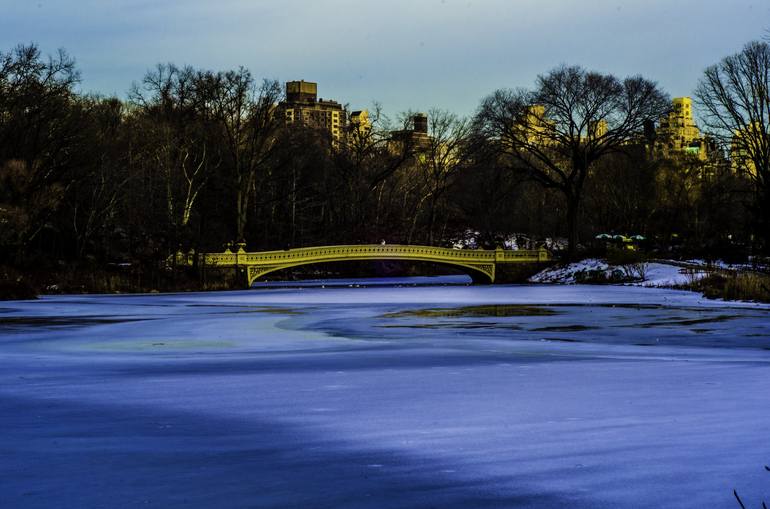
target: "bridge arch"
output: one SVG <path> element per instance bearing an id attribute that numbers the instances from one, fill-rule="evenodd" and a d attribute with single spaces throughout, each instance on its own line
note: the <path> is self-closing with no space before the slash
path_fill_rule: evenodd
<path id="1" fill-rule="evenodd" d="M 490 269 L 467 264 L 430 260 L 416 260 L 412 258 L 398 258 L 394 257 L 382 258 L 373 257 L 369 259 L 359 258 L 353 260 L 349 258 L 318 261 L 304 261 L 288 262 L 280 265 L 272 266 L 248 266 L 247 284 L 250 288 L 252 284 L 270 274 L 282 270 L 301 266 L 355 261 L 382 261 L 386 260 L 401 261 L 416 261 L 457 268 L 470 277 L 475 284 L 490 284 L 494 282 L 494 267 L 492 267 L 492 273 L 489 272 Z"/>

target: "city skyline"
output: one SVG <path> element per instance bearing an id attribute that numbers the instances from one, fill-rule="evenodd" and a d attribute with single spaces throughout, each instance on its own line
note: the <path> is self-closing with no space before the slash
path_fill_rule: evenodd
<path id="1" fill-rule="evenodd" d="M 656 81 L 673 96 L 690 96 L 705 67 L 741 49 L 745 41 L 762 37 L 770 19 L 770 8 L 751 1 L 722 2 L 712 1 L 595 2 L 592 6 L 566 0 L 543 5 L 530 0 L 511 2 L 492 0 L 480 2 L 440 0 L 411 5 L 400 0 L 386 5 L 336 0 L 319 5 L 302 0 L 286 3 L 225 0 L 213 6 L 200 0 L 163 2 L 125 1 L 109 2 L 57 0 L 3 6 L 6 23 L 0 41 L 5 51 L 20 43 L 36 42 L 45 55 L 64 47 L 76 60 L 82 75 L 81 90 L 125 98 L 132 82 L 139 82 L 147 70 L 166 62 L 215 70 L 246 66 L 257 77 L 287 81 L 303 79 L 319 83 L 318 96 L 349 104 L 351 109 L 369 108 L 375 100 L 389 113 L 438 107 L 466 115 L 473 114 L 481 98 L 498 88 L 531 87 L 536 76 L 564 62 L 620 76 L 639 74 Z"/>

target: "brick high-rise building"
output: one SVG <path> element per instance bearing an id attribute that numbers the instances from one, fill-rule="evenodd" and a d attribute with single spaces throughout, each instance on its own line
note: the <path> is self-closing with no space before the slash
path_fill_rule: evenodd
<path id="1" fill-rule="evenodd" d="M 757 172 L 755 163 L 750 157 L 750 147 L 760 147 L 761 143 L 759 141 L 762 137 L 762 128 L 759 122 L 756 121 L 745 129 L 736 131 L 733 136 L 730 148 L 730 153 L 731 167 L 734 172 L 747 176 L 757 177 Z"/>
<path id="2" fill-rule="evenodd" d="M 413 150 L 422 150 L 430 145 L 428 118 L 427 113 L 415 113 L 410 119 L 409 126 L 401 130 L 391 131 L 389 145 L 391 151 L 396 152 L 400 151 L 407 147 Z"/>
<path id="3" fill-rule="evenodd" d="M 668 115 L 660 119 L 660 124 L 656 131 L 657 137 L 657 150 L 667 156 L 672 156 L 678 153 L 692 154 L 702 160 L 706 160 L 708 153 L 707 141 L 701 134 L 694 120 L 692 109 L 692 99 L 688 97 L 673 98 L 672 109 Z"/>
<path id="4" fill-rule="evenodd" d="M 317 83 L 301 80 L 286 82 L 286 100 L 278 105 L 279 114 L 283 116 L 287 127 L 299 125 L 319 129 L 327 132 L 334 144 L 339 143 L 345 135 L 347 117 L 344 107 L 336 101 L 319 99 L 317 95 Z"/>

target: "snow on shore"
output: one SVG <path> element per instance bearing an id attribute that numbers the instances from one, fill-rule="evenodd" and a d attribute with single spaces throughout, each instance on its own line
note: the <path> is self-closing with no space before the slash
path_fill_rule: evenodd
<path id="1" fill-rule="evenodd" d="M 702 269 L 685 267 L 681 265 L 676 265 L 672 263 L 652 262 L 642 264 L 642 274 L 644 278 L 642 281 L 634 281 L 629 284 L 652 287 L 674 287 L 688 284 L 707 275 L 707 267 L 703 265 Z M 626 272 L 623 267 L 609 265 L 605 260 L 590 258 L 578 262 L 550 267 L 532 276 L 529 281 L 533 283 L 575 284 L 579 273 L 585 273 L 593 271 L 603 272 L 609 278 L 615 271 Z"/>
<path id="2" fill-rule="evenodd" d="M 600 259 L 590 258 L 584 260 L 563 265 L 557 265 L 547 268 L 540 272 L 529 278 L 529 281 L 533 283 L 547 283 L 570 284 L 576 283 L 575 275 L 579 272 L 584 271 L 601 271 L 606 272 L 610 270 L 609 265 Z"/>
<path id="3" fill-rule="evenodd" d="M 709 273 L 706 269 L 695 269 L 669 264 L 656 262 L 646 263 L 645 277 L 643 281 L 634 284 L 651 287 L 673 287 L 691 284 L 695 281 L 704 277 Z"/>

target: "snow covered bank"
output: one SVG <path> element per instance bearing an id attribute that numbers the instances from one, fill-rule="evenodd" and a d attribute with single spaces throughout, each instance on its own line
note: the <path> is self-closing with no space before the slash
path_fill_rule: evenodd
<path id="1" fill-rule="evenodd" d="M 581 274 L 588 274 L 595 271 L 603 273 L 607 279 L 611 279 L 615 273 L 624 276 L 642 276 L 643 280 L 630 282 L 634 285 L 654 287 L 672 287 L 690 284 L 694 281 L 705 276 L 708 272 L 705 266 L 701 269 L 687 267 L 670 263 L 653 262 L 641 264 L 642 266 L 629 269 L 622 266 L 613 266 L 600 259 L 591 258 L 565 265 L 559 265 L 548 268 L 531 277 L 529 281 L 535 283 L 547 283 L 574 284 L 578 282 Z"/>

